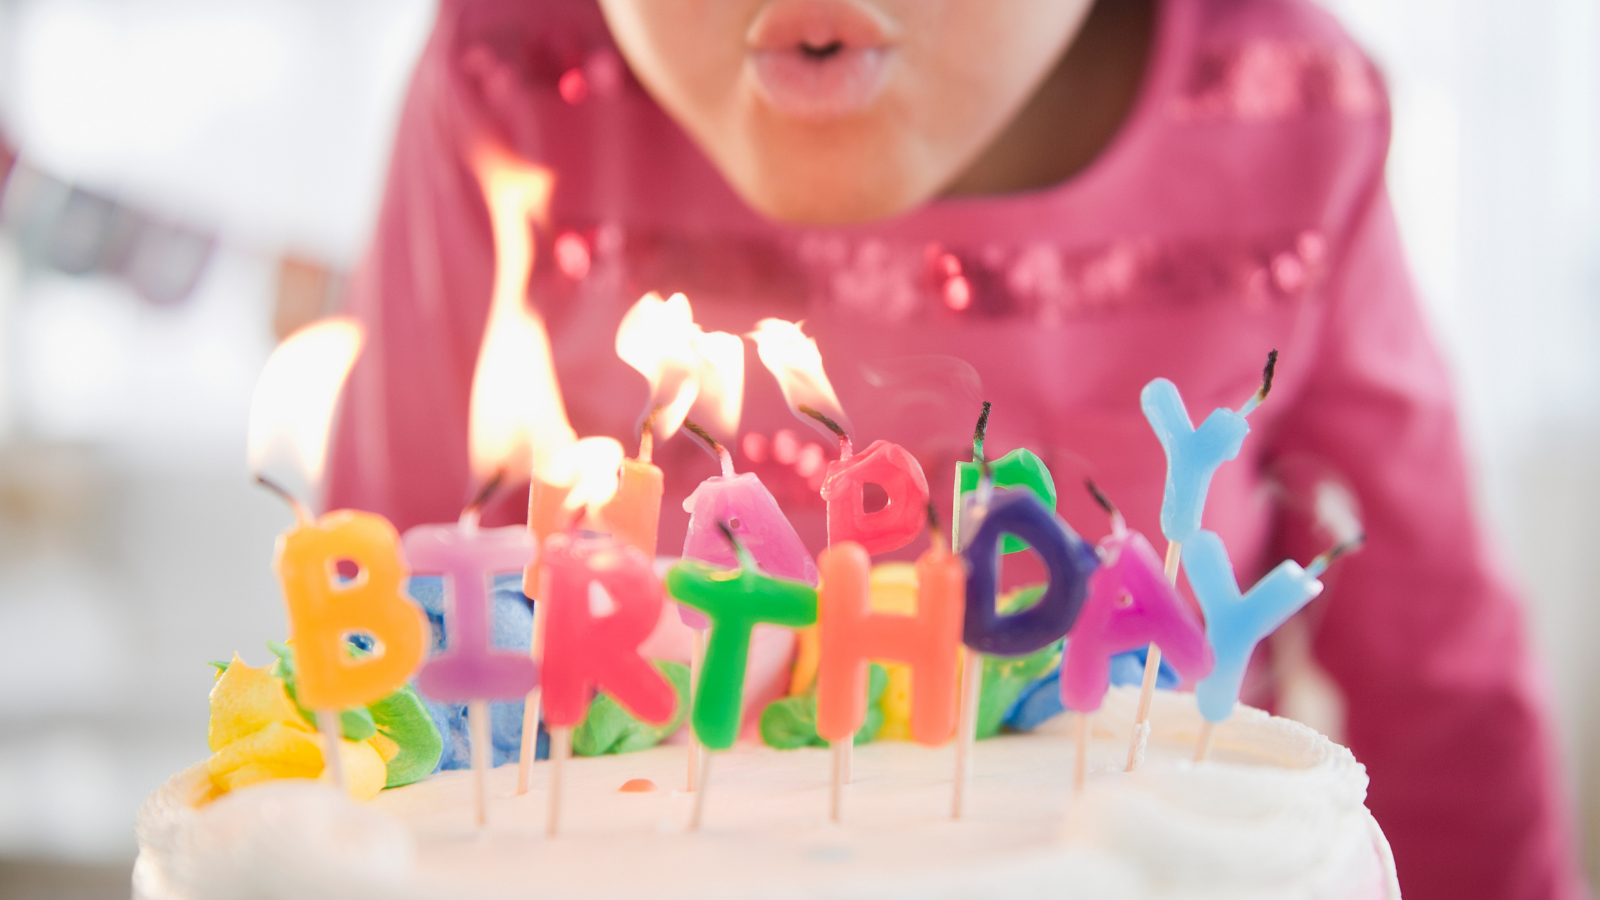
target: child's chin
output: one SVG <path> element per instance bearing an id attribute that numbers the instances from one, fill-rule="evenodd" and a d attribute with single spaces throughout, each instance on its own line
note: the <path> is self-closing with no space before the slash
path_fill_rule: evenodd
<path id="1" fill-rule="evenodd" d="M 724 172 L 747 204 L 768 218 L 793 224 L 821 226 L 841 226 L 881 220 L 905 213 L 928 199 L 939 187 L 935 179 L 916 179 L 908 166 L 885 166 L 881 161 L 861 162 L 834 154 L 823 154 L 822 158 L 762 160 L 745 172 Z M 925 186 L 917 184 L 921 180 L 929 181 Z"/>

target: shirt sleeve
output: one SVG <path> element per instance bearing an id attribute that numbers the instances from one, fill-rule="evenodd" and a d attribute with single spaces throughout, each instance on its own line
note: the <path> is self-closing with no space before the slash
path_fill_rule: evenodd
<path id="1" fill-rule="evenodd" d="M 1485 535 L 1473 502 L 1448 374 L 1428 334 L 1405 263 L 1379 161 L 1334 264 L 1314 369 L 1276 434 L 1275 454 L 1307 454 L 1346 478 L 1360 506 L 1368 541 L 1361 551 L 1336 563 L 1314 640 L 1314 654 L 1346 694 L 1348 744 L 1370 773 L 1369 807 L 1391 841 L 1406 898 L 1579 898 L 1589 896 L 1576 867 L 1573 831 L 1540 666 L 1530 655 L 1522 601 Z"/>

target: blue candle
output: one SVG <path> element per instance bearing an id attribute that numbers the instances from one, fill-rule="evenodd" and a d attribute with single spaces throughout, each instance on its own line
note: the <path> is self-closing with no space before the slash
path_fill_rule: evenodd
<path id="1" fill-rule="evenodd" d="M 1085 599 L 1087 579 L 1099 563 L 1095 551 L 1068 526 L 1042 505 L 1030 490 L 996 490 L 980 525 L 964 552 L 968 567 L 963 642 L 972 649 L 985 654 L 1015 656 L 1034 652 L 1064 636 L 1071 628 Z M 1036 552 L 1046 566 L 1048 582 L 1038 604 L 1015 614 L 1001 615 L 997 608 L 1002 538 L 1008 534 L 1021 539 Z"/>
<path id="2" fill-rule="evenodd" d="M 1216 663 L 1210 675 L 1198 682 L 1195 690 L 1201 714 L 1211 723 L 1228 719 L 1236 703 L 1247 665 L 1256 645 L 1322 591 L 1323 586 L 1317 577 L 1326 566 L 1326 557 L 1319 557 L 1308 570 L 1291 560 L 1281 563 L 1241 596 L 1226 549 L 1218 534 L 1202 529 L 1183 545 L 1184 568 L 1205 616 L 1207 637 L 1215 653 Z"/>
<path id="3" fill-rule="evenodd" d="M 1212 477 L 1222 463 L 1236 458 L 1250 427 L 1243 414 L 1226 408 L 1215 409 L 1196 430 L 1176 386 L 1168 379 L 1158 378 L 1147 384 L 1141 393 L 1141 407 L 1167 455 L 1167 469 L 1160 521 L 1162 532 L 1169 542 L 1184 543 L 1200 529 L 1203 510 Z"/>

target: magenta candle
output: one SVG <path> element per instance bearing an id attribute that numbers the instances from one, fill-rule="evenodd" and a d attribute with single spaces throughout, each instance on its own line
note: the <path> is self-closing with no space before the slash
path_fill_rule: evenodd
<path id="1" fill-rule="evenodd" d="M 682 557 L 732 569 L 739 566 L 739 560 L 720 526 L 726 525 L 760 568 L 769 575 L 815 587 L 819 581 L 817 565 L 772 495 L 754 473 L 735 474 L 728 451 L 718 446 L 717 450 L 723 473 L 704 480 L 684 502 L 684 509 L 691 514 Z M 703 614 L 686 606 L 679 606 L 684 623 L 698 630 L 705 630 L 710 624 Z"/>
<path id="2" fill-rule="evenodd" d="M 1061 675 L 1061 694 L 1064 706 L 1079 713 L 1097 711 L 1109 686 L 1110 657 L 1154 643 L 1185 679 L 1191 682 L 1208 674 L 1214 666 L 1214 656 L 1201 625 L 1164 574 L 1162 560 L 1142 535 L 1122 528 L 1119 522 L 1113 533 L 1099 544 L 1102 562 L 1090 577 L 1088 596 L 1067 640 Z"/>
<path id="3" fill-rule="evenodd" d="M 524 526 L 478 529 L 475 515 L 469 512 L 458 524 L 434 524 L 417 526 L 407 531 L 403 538 L 404 553 L 414 575 L 442 575 L 445 594 L 447 648 L 426 662 L 417 675 L 417 688 L 424 694 L 439 701 L 454 702 L 522 698 L 538 684 L 538 667 L 526 653 L 496 651 L 491 647 L 488 606 L 490 581 L 496 574 L 518 572 L 527 565 L 535 552 L 532 537 Z"/>

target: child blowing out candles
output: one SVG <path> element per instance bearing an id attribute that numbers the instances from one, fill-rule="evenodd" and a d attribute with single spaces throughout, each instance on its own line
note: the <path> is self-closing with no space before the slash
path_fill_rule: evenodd
<path id="1" fill-rule="evenodd" d="M 624 312 L 647 290 L 688 293 L 702 328 L 745 335 L 764 317 L 798 321 L 820 347 L 860 443 L 892 440 L 918 458 L 942 506 L 955 462 L 969 458 L 973 386 L 958 388 L 962 359 L 1004 415 L 989 436 L 992 457 L 1026 445 L 1064 486 L 1091 477 L 1117 500 L 1131 530 L 1158 534 L 1164 454 L 1137 406 L 1142 386 L 1168 377 L 1193 411 L 1235 406 L 1258 385 L 1262 357 L 1276 347 L 1287 362 L 1239 454 L 1211 483 L 1202 527 L 1225 539 L 1238 584 L 1253 584 L 1286 554 L 1306 563 L 1330 542 L 1305 525 L 1297 495 L 1267 488 L 1278 471 L 1315 471 L 1340 480 L 1361 503 L 1367 546 L 1332 569 L 1311 627 L 1314 656 L 1345 695 L 1344 739 L 1371 774 L 1369 805 L 1391 840 L 1407 897 L 1581 897 L 1548 719 L 1516 594 L 1485 542 L 1472 507 L 1448 379 L 1421 319 L 1383 184 L 1390 111 L 1379 75 L 1335 23 L 1308 0 L 571 0 L 444 0 L 402 114 L 373 247 L 353 281 L 350 308 L 372 336 L 345 395 L 332 464 L 330 506 L 376 510 L 400 527 L 455 519 L 470 486 L 465 431 L 470 382 L 489 307 L 494 260 L 490 221 L 470 168 L 473 148 L 488 140 L 555 177 L 528 299 L 551 333 L 554 365 L 576 433 L 629 440 L 647 396 L 644 379 L 616 358 L 611 342 Z M 743 436 L 728 443 L 741 471 L 757 472 L 814 553 L 826 545 L 825 508 L 817 493 L 832 448 L 797 429 L 773 379 L 747 357 Z M 660 547 L 682 545 L 682 499 L 716 469 L 687 441 L 671 441 L 654 454 L 665 476 Z M 1059 514 L 1097 540 L 1109 527 L 1081 491 L 1062 491 Z M 516 520 L 522 501 L 512 496 L 484 511 L 486 527 Z M 1270 683 L 1246 679 L 1246 702 L 1270 702 Z"/>

